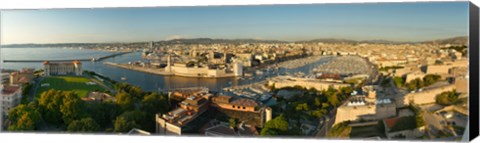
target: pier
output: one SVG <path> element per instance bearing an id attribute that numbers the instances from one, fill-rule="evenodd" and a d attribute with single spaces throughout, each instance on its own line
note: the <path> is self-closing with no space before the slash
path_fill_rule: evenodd
<path id="1" fill-rule="evenodd" d="M 51 60 L 3 60 L 4 63 L 11 62 L 42 62 L 46 61 L 55 62 L 70 62 L 75 60 L 82 61 L 91 61 L 93 62 L 100 61 L 117 56 L 124 55 L 124 54 L 133 53 L 131 52 L 119 52 L 121 53 L 117 53 L 106 56 L 101 57 L 97 58 L 93 58 L 79 59 L 69 59 Z"/>

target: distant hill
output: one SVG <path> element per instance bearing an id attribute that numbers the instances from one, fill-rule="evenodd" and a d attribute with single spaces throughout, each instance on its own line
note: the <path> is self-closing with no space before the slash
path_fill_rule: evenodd
<path id="1" fill-rule="evenodd" d="M 176 39 L 164 41 L 159 41 L 159 43 L 168 43 L 187 44 L 203 44 L 222 43 L 238 44 L 245 43 L 285 43 L 285 41 L 273 40 L 267 40 L 249 39 L 221 39 L 203 38 L 196 38 L 192 39 Z"/>
<path id="2" fill-rule="evenodd" d="M 310 40 L 300 41 L 294 43 L 320 43 L 318 42 L 327 43 L 343 43 L 352 44 L 365 43 L 388 44 L 397 44 L 412 43 L 412 44 L 416 43 L 437 44 L 445 44 L 466 45 L 468 40 L 468 36 L 464 36 L 460 37 L 456 37 L 445 39 L 434 40 L 430 41 L 418 42 L 400 42 L 385 40 L 369 40 L 359 41 L 344 39 L 327 38 Z M 176 39 L 170 40 L 156 41 L 155 44 L 206 44 L 220 43 L 233 44 L 258 43 L 290 43 L 286 41 L 274 40 L 247 39 L 223 39 L 201 38 L 194 38 L 192 39 Z M 135 42 L 133 43 L 69 43 L 47 44 L 22 44 L 3 45 L 1 46 L 11 48 L 32 47 L 78 47 L 82 46 L 84 47 L 105 45 L 114 44 L 144 44 L 147 42 Z"/>
<path id="3" fill-rule="evenodd" d="M 343 39 L 328 38 L 324 38 L 322 39 L 317 39 L 305 41 L 299 41 L 296 43 L 310 43 L 312 42 L 317 43 L 321 43 L 319 42 L 324 43 L 358 43 L 358 41 Z"/>
<path id="4" fill-rule="evenodd" d="M 468 45 L 468 37 L 466 36 L 462 36 L 460 37 L 456 37 L 445 39 L 443 39 L 428 41 L 422 43 L 435 44 L 447 44 L 464 45 Z"/>
<path id="5" fill-rule="evenodd" d="M 98 45 L 100 44 L 92 43 L 62 43 L 54 44 L 56 43 L 48 44 L 32 44 L 28 43 L 30 44 L 18 44 L 2 45 L 2 47 L 11 48 L 18 48 L 35 47 L 74 47 L 85 46 L 85 47 Z"/>

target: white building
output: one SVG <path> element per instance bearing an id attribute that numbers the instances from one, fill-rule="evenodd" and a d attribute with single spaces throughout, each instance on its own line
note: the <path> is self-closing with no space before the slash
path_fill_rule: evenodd
<path id="1" fill-rule="evenodd" d="M 14 86 L 4 85 L 0 85 L 1 95 L 0 99 L 1 105 L 2 115 L 8 115 L 8 111 L 12 108 L 20 104 L 22 95 L 21 86 Z"/>
<path id="2" fill-rule="evenodd" d="M 237 63 L 239 62 L 233 64 L 233 71 L 235 76 L 242 76 L 243 74 L 243 67 L 242 63 Z"/>
<path id="3" fill-rule="evenodd" d="M 72 75 L 81 76 L 83 71 L 82 70 L 82 64 L 80 61 L 76 60 L 72 62 L 63 62 L 65 63 L 58 62 L 52 63 L 54 62 L 45 61 L 44 64 L 44 72 L 45 76 L 58 75 Z"/>

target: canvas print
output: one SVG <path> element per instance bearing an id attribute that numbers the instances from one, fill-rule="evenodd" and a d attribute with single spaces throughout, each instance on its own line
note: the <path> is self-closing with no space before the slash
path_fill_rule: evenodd
<path id="1" fill-rule="evenodd" d="M 42 9 L 2 10 L 0 15 L 1 69 L 1 132 L 7 132 L 93 134 L 116 135 L 185 136 L 342 139 L 387 140 L 416 140 L 459 141 L 464 134 L 469 117 L 468 68 L 468 2 L 419 2 L 415 3 L 365 3 L 331 4 L 263 5 L 113 8 L 73 9 Z"/>

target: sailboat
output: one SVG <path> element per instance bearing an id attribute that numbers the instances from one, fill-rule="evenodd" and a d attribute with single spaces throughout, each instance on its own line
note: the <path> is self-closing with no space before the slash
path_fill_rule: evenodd
<path id="1" fill-rule="evenodd" d="M 122 81 L 126 81 L 127 79 L 125 75 L 125 71 L 124 74 L 121 78 Z"/>

